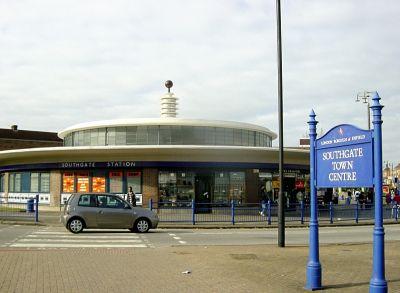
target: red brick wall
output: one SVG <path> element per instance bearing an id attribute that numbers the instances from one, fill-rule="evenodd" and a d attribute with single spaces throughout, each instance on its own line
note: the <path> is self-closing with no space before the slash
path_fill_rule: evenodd
<path id="1" fill-rule="evenodd" d="M 158 176 L 158 169 L 153 168 L 149 169 L 150 168 L 147 168 L 143 169 L 143 186 L 142 199 L 143 207 L 148 207 L 150 198 L 154 201 L 152 202 L 157 202 L 159 198 Z"/>

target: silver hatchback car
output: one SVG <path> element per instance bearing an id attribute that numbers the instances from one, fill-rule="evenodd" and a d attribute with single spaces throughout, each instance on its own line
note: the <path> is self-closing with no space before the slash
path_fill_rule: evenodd
<path id="1" fill-rule="evenodd" d="M 104 193 L 86 193 L 82 194 L 72 194 L 65 205 L 63 214 L 60 219 L 66 228 L 73 233 L 78 233 L 87 228 L 104 229 L 129 229 L 133 232 L 145 233 L 151 228 L 155 229 L 158 225 L 159 219 L 156 213 L 140 207 L 134 207 L 117 195 Z"/>

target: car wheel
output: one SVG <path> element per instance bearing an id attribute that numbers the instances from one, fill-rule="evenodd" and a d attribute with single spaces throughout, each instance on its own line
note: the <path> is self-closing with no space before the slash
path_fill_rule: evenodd
<path id="1" fill-rule="evenodd" d="M 68 230 L 72 232 L 73 233 L 80 233 L 83 229 L 84 225 L 82 220 L 78 218 L 74 218 L 76 219 L 72 219 L 68 224 Z"/>
<path id="2" fill-rule="evenodd" d="M 142 218 L 135 223 L 133 230 L 140 233 L 147 233 L 150 228 L 150 223 L 148 219 Z"/>

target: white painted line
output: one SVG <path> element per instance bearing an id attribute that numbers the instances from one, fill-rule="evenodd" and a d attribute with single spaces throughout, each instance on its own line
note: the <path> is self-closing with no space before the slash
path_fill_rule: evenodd
<path id="1" fill-rule="evenodd" d="M 177 240 L 181 239 L 181 237 L 172 237 Z"/>
<path id="2" fill-rule="evenodd" d="M 187 244 L 187 242 L 185 241 L 179 241 L 180 244 Z"/>
<path id="3" fill-rule="evenodd" d="M 144 244 L 121 245 L 91 244 L 61 244 L 63 243 L 57 244 L 51 243 L 47 244 L 29 243 L 16 243 L 10 246 L 11 247 L 30 247 L 51 248 L 57 247 L 68 248 L 93 248 L 97 247 L 102 248 L 102 247 L 113 248 L 146 248 L 148 247 Z"/>
<path id="4" fill-rule="evenodd" d="M 169 233 L 170 236 L 176 236 L 176 234 Z"/>
<path id="5" fill-rule="evenodd" d="M 143 241 L 139 240 L 92 240 L 72 239 L 21 239 L 17 242 L 32 242 L 30 243 L 37 242 L 74 242 L 78 243 L 82 242 L 97 243 L 140 243 Z"/>
<path id="6" fill-rule="evenodd" d="M 69 232 L 60 232 L 44 231 L 36 231 L 32 233 L 35 234 L 48 234 L 61 235 L 72 234 Z"/>
<path id="7" fill-rule="evenodd" d="M 24 237 L 33 238 L 44 237 L 41 239 L 46 238 L 64 238 L 83 239 L 138 239 L 139 237 L 140 236 L 135 236 L 131 235 L 129 236 L 119 235 L 101 236 L 87 235 L 89 236 L 83 235 L 77 235 L 73 234 L 63 235 L 56 235 L 58 236 L 52 235 L 31 235 L 31 234 Z"/>

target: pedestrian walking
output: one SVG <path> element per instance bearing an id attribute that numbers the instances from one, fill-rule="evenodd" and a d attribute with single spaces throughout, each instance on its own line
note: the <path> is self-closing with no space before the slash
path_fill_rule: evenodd
<path id="1" fill-rule="evenodd" d="M 129 186 L 129 188 L 127 196 L 127 200 L 132 206 L 136 206 L 136 195 L 133 190 L 132 186 Z"/>
<path id="2" fill-rule="evenodd" d="M 265 216 L 265 211 L 266 213 L 268 200 L 267 194 L 265 190 L 265 186 L 263 186 L 265 185 L 261 186 L 261 204 L 262 208 L 260 214 L 261 216 Z"/>

